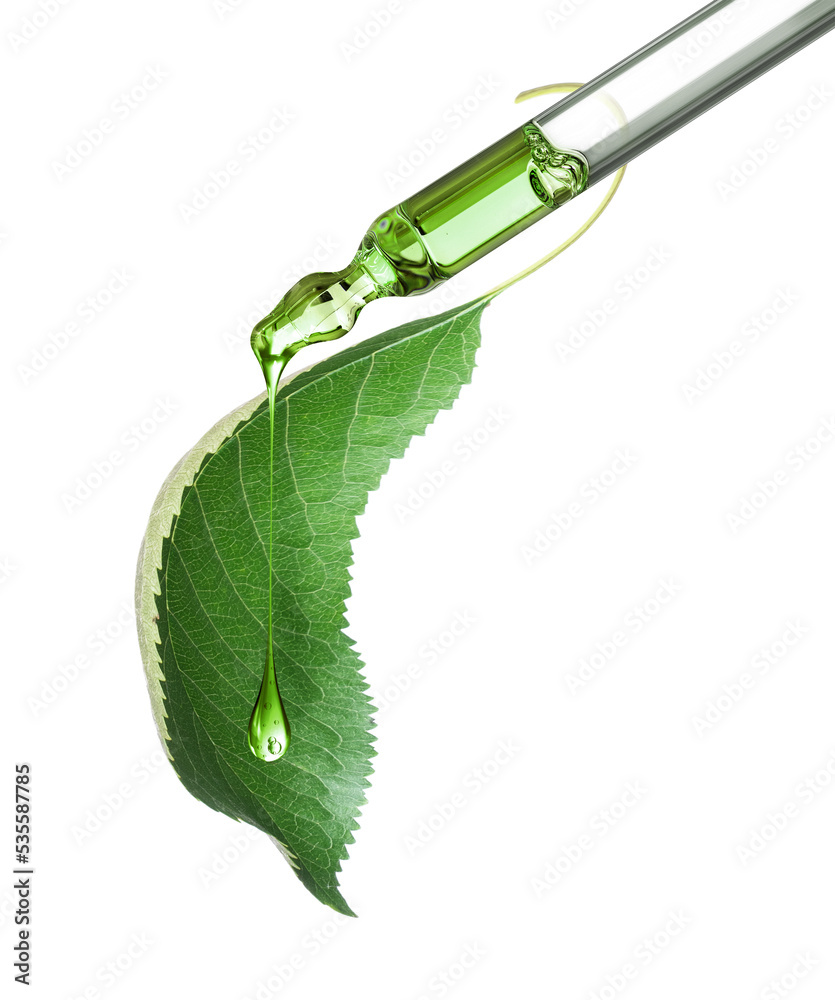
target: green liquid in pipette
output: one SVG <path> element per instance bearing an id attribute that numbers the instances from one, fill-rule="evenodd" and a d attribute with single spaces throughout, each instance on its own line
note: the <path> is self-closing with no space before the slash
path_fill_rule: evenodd
<path id="1" fill-rule="evenodd" d="M 306 345 L 341 338 L 352 328 L 359 312 L 367 303 L 379 298 L 424 293 L 456 274 L 584 190 L 588 182 L 588 165 L 580 153 L 555 148 L 532 122 L 527 124 L 373 221 L 352 261 L 342 271 L 308 274 L 287 292 L 272 312 L 254 327 L 251 343 L 267 382 L 270 424 L 270 482 L 269 573 L 267 639 L 264 674 L 249 725 L 248 744 L 256 758 L 274 762 L 286 753 L 290 740 L 290 726 L 281 700 L 274 656 L 272 582 L 273 556 L 273 450 L 276 388 L 287 362 Z"/>

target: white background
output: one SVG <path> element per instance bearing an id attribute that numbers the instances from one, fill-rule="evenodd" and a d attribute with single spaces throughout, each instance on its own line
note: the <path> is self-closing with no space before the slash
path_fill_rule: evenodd
<path id="1" fill-rule="evenodd" d="M 343 266 L 374 216 L 550 104 L 547 98 L 514 107 L 518 91 L 563 80 L 588 80 L 691 12 L 691 0 L 477 3 L 472 0 L 406 0 L 380 31 L 368 0 L 300 4 L 69 0 L 23 45 L 13 37 L 40 8 L 31 0 L 11 0 L 2 11 L 2 298 L 5 477 L 1 544 L 6 688 L 1 721 L 6 792 L 0 829 L 3 994 L 12 995 L 12 777 L 14 761 L 31 762 L 35 805 L 33 998 L 422 997 L 831 997 L 833 993 L 833 706 L 835 503 L 832 241 L 835 98 L 805 113 L 813 86 L 832 95 L 835 37 L 821 40 L 634 162 L 611 208 L 581 243 L 488 308 L 474 382 L 392 469 L 361 521 L 349 618 L 373 690 L 391 703 L 379 718 L 375 777 L 341 886 L 360 919 L 339 919 L 309 896 L 271 844 L 192 799 L 160 756 L 130 614 L 135 558 L 154 496 L 170 468 L 218 418 L 262 389 L 245 335 L 318 247 L 326 268 Z M 351 340 L 474 297 L 560 242 L 603 195 L 599 187 L 464 274 L 433 300 L 385 301 L 365 310 Z M 532 560 L 524 549 L 588 490 L 621 448 L 636 456 L 631 468 Z M 695 402 L 682 389 L 734 340 L 746 348 Z M 629 640 L 574 694 L 568 678 L 619 630 Z M 757 682 L 701 732 L 695 720 L 747 671 Z M 737 531 L 727 518 L 781 469 L 786 481 Z M 278 109 L 293 120 L 250 160 L 238 150 Z M 183 210 L 232 158 L 242 169 L 188 221 Z M 438 127 L 445 139 L 404 181 L 397 168 Z M 558 348 L 610 299 L 610 312 L 567 358 Z M 82 140 L 105 116 L 115 126 L 92 151 Z M 776 820 L 784 827 L 761 851 L 750 838 Z M 803 639 L 779 657 L 787 624 L 798 623 Z M 445 631 L 457 614 L 474 620 L 452 644 Z M 121 463 L 99 483 L 95 467 L 116 450 Z M 415 678 L 392 700 L 392 683 L 413 663 Z M 67 504 L 81 481 L 99 485 L 81 503 Z M 427 498 L 412 516 L 401 515 L 412 489 Z M 663 580 L 677 593 L 665 606 L 651 603 Z M 127 272 L 118 295 L 101 294 L 117 271 Z M 437 489 L 430 477 L 451 461 L 455 473 Z M 774 647 L 774 666 L 761 673 L 757 651 Z M 482 431 L 492 408 L 505 414 L 501 428 Z M 71 170 L 59 169 L 78 146 L 89 153 Z M 767 311 L 780 294 L 793 301 L 780 317 Z M 744 334 L 758 316 L 766 330 L 756 343 Z M 103 308 L 88 321 L 84 303 L 92 294 Z M 436 663 L 426 652 L 432 640 L 446 646 Z M 122 93 L 144 98 L 125 113 Z M 681 932 L 664 937 L 673 912 Z"/>

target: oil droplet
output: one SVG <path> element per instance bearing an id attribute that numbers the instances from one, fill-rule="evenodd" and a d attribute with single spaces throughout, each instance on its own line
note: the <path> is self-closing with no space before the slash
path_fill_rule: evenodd
<path id="1" fill-rule="evenodd" d="M 270 428 L 269 437 L 269 492 L 268 599 L 267 642 L 264 671 L 260 688 L 250 719 L 247 738 L 250 750 L 258 759 L 268 762 L 280 759 L 287 751 L 290 740 L 290 727 L 280 694 L 275 667 L 273 648 L 273 567 L 274 445 L 275 399 L 278 382 L 285 363 L 270 363 L 266 360 L 260 359 L 267 384 Z"/>
<path id="2" fill-rule="evenodd" d="M 257 700 L 252 712 L 248 733 L 248 744 L 251 751 L 258 759 L 268 762 L 280 759 L 286 751 L 290 741 L 290 727 L 279 691 L 272 653 L 268 651 L 265 660 L 265 669 Z"/>

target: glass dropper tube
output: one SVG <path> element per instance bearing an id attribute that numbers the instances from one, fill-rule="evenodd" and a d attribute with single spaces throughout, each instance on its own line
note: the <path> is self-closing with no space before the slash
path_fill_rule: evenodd
<path id="1" fill-rule="evenodd" d="M 532 120 L 553 144 L 580 150 L 589 165 L 589 185 L 597 182 L 835 26 L 835 0 L 719 0 L 708 5 Z"/>
<path id="2" fill-rule="evenodd" d="M 351 329 L 362 307 L 380 297 L 409 295 L 428 291 L 476 261 L 835 26 L 835 0 L 716 0 L 587 84 L 436 181 L 378 217 L 368 229 L 353 260 L 341 272 L 315 273 L 302 278 L 254 329 L 251 342 L 269 385 L 274 385 L 289 360 L 305 345 L 339 338 Z"/>

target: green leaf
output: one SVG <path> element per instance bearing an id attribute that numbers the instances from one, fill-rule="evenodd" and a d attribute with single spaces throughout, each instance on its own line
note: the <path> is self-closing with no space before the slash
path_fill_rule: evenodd
<path id="1" fill-rule="evenodd" d="M 257 760 L 247 747 L 247 726 L 263 670 L 266 636 L 268 554 L 268 411 L 263 394 L 219 422 L 171 472 L 156 501 L 140 556 L 137 580 L 137 614 L 141 649 L 158 729 L 180 780 L 193 795 L 216 810 L 260 828 L 274 839 L 304 884 L 320 901 L 351 915 L 336 880 L 353 835 L 371 773 L 373 710 L 352 640 L 345 633 L 345 603 L 350 591 L 351 540 L 357 536 L 356 519 L 393 458 L 402 456 L 412 436 L 422 434 L 440 410 L 451 406 L 472 374 L 485 298 L 431 319 L 412 322 L 352 347 L 282 383 L 276 401 L 274 605 L 276 667 L 293 737 L 285 757 L 271 764 Z"/>

